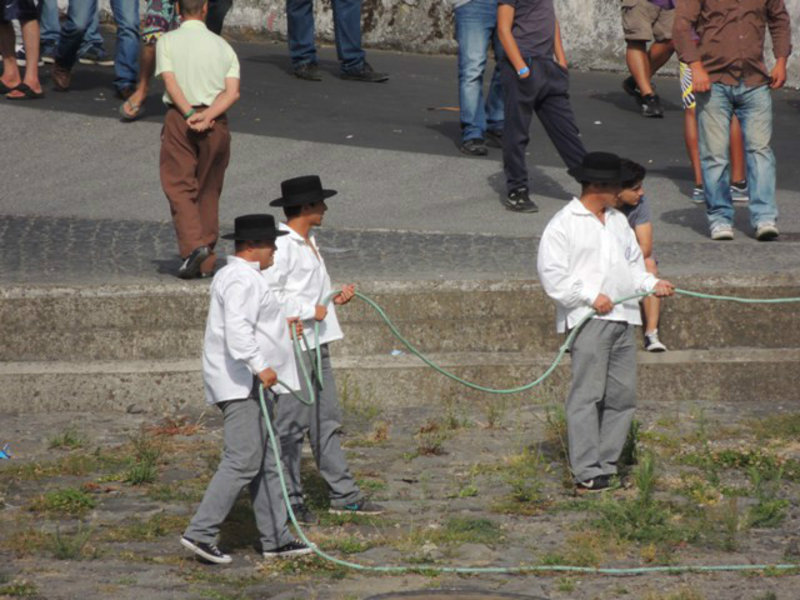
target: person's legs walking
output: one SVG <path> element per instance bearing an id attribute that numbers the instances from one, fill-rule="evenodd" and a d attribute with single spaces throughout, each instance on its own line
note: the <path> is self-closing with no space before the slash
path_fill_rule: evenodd
<path id="1" fill-rule="evenodd" d="M 305 438 L 310 426 L 312 407 L 305 404 L 290 394 L 281 394 L 278 399 L 274 422 L 276 433 L 280 437 L 281 449 L 281 455 L 290 502 L 294 506 L 299 506 L 304 504 L 303 492 L 301 478 L 301 465 L 302 449 Z M 305 378 L 300 376 L 301 388 L 298 393 L 305 398 L 310 397 Z M 307 368 L 311 365 L 306 360 Z M 302 371 L 298 365 L 298 373 Z"/>
<path id="2" fill-rule="evenodd" d="M 506 187 L 509 192 L 522 188 L 528 189 L 528 175 L 525 157 L 525 153 L 530 138 L 529 134 L 530 124 L 533 112 L 533 106 L 538 90 L 535 78 L 531 76 L 520 80 L 511 64 L 505 61 L 502 67 L 501 77 L 505 93 L 504 110 L 503 159 L 503 165 L 506 178 Z"/>
<path id="3" fill-rule="evenodd" d="M 778 210 L 775 198 L 776 176 L 776 161 L 770 145 L 772 130 L 772 101 L 770 89 L 765 85 L 754 88 L 748 88 L 741 84 L 735 90 L 735 99 L 734 110 L 741 124 L 744 139 L 750 200 L 749 205 L 751 226 L 757 230 L 759 225 L 768 223 L 774 225 L 778 217 Z M 767 239 L 777 237 L 777 233 Z"/>
<path id="4" fill-rule="evenodd" d="M 335 42 L 341 73 L 359 72 L 364 68 L 365 54 L 361 44 L 361 11 L 362 5 L 361 0 L 332 0 Z"/>
<path id="5" fill-rule="evenodd" d="M 225 18 L 232 5 L 232 0 L 209 0 L 206 22 L 207 28 L 214 33 L 221 35 L 222 30 Z"/>
<path id="6" fill-rule="evenodd" d="M 489 91 L 486 100 L 485 112 L 486 116 L 486 130 L 494 135 L 493 137 L 502 136 L 504 124 L 504 97 L 501 76 L 501 65 L 505 58 L 504 50 L 497 33 L 496 24 L 491 34 L 491 41 L 494 52 L 495 64 L 492 77 L 489 86 Z"/>
<path id="7" fill-rule="evenodd" d="M 455 9 L 456 38 L 458 43 L 458 71 L 462 152 L 464 142 L 471 140 L 483 140 L 486 128 L 486 115 L 483 94 L 483 82 L 489 44 L 496 26 L 496 9 L 487 17 L 486 4 L 497 5 L 485 0 L 471 0 Z M 484 146 L 482 154 L 486 154 Z"/>
<path id="8" fill-rule="evenodd" d="M 15 55 L 15 34 L 11 21 L 0 21 L 0 53 L 2 53 L 3 63 L 3 72 L 0 81 L 5 88 L 14 88 L 21 82 L 21 78 Z"/>
<path id="9" fill-rule="evenodd" d="M 43 0 L 41 4 L 40 19 L 40 49 L 43 60 L 47 63 L 52 63 L 54 59 L 55 48 L 59 40 L 60 34 L 60 26 L 58 6 L 57 0 Z"/>
<path id="10" fill-rule="evenodd" d="M 286 4 L 287 22 L 287 38 L 292 66 L 296 69 L 305 64 L 316 64 L 317 60 L 314 39 L 314 23 L 313 4 L 312 0 L 287 0 Z"/>
<path id="11" fill-rule="evenodd" d="M 728 232 L 733 222 L 733 209 L 730 191 L 729 145 L 731 117 L 733 113 L 733 96 L 731 87 L 720 83 L 713 83 L 710 91 L 696 94 L 697 104 L 696 108 L 699 137 L 699 150 L 709 226 L 715 239 L 732 239 Z M 725 229 L 725 236 L 714 236 L 714 231 L 720 232 Z"/>
<path id="12" fill-rule="evenodd" d="M 605 475 L 617 474 L 617 462 L 625 444 L 634 414 L 636 401 L 636 346 L 634 336 L 634 326 L 626 323 L 611 323 L 609 329 L 612 334 L 612 342 L 608 359 L 607 376 L 600 420 L 599 447 L 600 471 Z"/>
<path id="13" fill-rule="evenodd" d="M 115 72 L 114 86 L 118 94 L 122 96 L 130 96 L 136 87 L 139 68 L 139 48 L 140 44 L 139 27 L 139 0 L 111 0 L 111 6 L 117 29 L 116 40 L 115 58 L 114 62 Z"/>
<path id="14" fill-rule="evenodd" d="M 69 72 L 77 61 L 77 55 L 85 34 L 97 12 L 97 0 L 70 0 L 68 4 L 67 17 L 62 27 L 60 36 L 56 51 L 54 71 Z M 57 89 L 67 89 L 70 83 L 61 78 L 62 83 L 66 82 L 66 86 L 59 83 L 59 79 L 54 76 Z"/>
<path id="15" fill-rule="evenodd" d="M 94 14 L 84 34 L 81 45 L 78 52 L 79 60 L 82 64 L 97 64 L 92 50 L 99 50 L 105 56 L 104 45 L 104 41 L 100 33 L 99 22 L 99 9 Z M 86 59 L 83 58 L 86 55 Z"/>
<path id="16" fill-rule="evenodd" d="M 600 461 L 600 430 L 599 407 L 606 393 L 606 384 L 610 351 L 614 339 L 609 339 L 608 329 L 612 322 L 595 319 L 591 319 L 582 328 L 575 338 L 571 349 L 572 373 L 572 385 L 566 403 L 566 412 L 570 466 L 576 482 L 587 481 L 603 474 Z"/>
<path id="17" fill-rule="evenodd" d="M 540 97 L 536 110 L 537 115 L 545 130 L 565 164 L 570 168 L 580 165 L 587 152 L 583 144 L 570 102 L 568 90 L 569 82 L 568 72 L 559 65 L 553 61 L 537 61 L 536 66 L 541 76 L 545 79 L 544 92 Z"/>
<path id="18" fill-rule="evenodd" d="M 326 343 L 320 349 L 322 361 L 322 389 L 317 388 L 317 404 L 312 408 L 309 434 L 312 450 L 321 475 L 328 485 L 330 491 L 331 507 L 340 508 L 360 501 L 362 494 L 349 470 L 345 454 L 341 446 L 341 411 L 336 391 L 336 386 L 331 365 L 329 348 Z"/>

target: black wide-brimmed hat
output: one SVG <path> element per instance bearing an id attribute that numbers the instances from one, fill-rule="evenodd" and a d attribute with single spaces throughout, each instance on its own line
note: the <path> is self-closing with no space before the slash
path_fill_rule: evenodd
<path id="1" fill-rule="evenodd" d="M 595 183 L 618 183 L 629 181 L 635 177 L 636 173 L 629 167 L 623 164 L 621 158 L 615 154 L 604 152 L 592 152 L 585 155 L 581 165 L 568 169 L 568 173 L 580 182 Z"/>
<path id="2" fill-rule="evenodd" d="M 274 200 L 270 202 L 270 206 L 279 207 L 300 206 L 321 201 L 336 194 L 336 190 L 323 189 L 319 176 L 315 175 L 308 175 L 294 178 L 281 182 L 281 189 L 282 197 Z"/>
<path id="3" fill-rule="evenodd" d="M 236 217 L 234 225 L 235 232 L 220 236 L 221 238 L 239 241 L 273 241 L 279 236 L 288 234 L 288 232 L 278 230 L 275 225 L 275 220 L 273 216 L 268 214 L 252 214 Z"/>

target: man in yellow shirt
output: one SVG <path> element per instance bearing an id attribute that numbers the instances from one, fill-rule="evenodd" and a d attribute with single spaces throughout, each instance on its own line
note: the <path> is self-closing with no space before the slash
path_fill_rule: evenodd
<path id="1" fill-rule="evenodd" d="M 218 203 L 230 154 L 230 136 L 225 112 L 239 99 L 239 62 L 231 46 L 219 36 L 209 31 L 204 22 L 208 9 L 207 0 L 178 0 L 178 10 L 183 22 L 179 28 L 162 36 L 156 47 L 156 75 L 163 78 L 166 90 L 163 99 L 169 109 L 165 117 L 160 158 L 160 176 L 163 189 L 169 201 L 182 262 L 177 276 L 186 279 L 212 274 L 215 262 L 214 248 L 218 237 Z"/>

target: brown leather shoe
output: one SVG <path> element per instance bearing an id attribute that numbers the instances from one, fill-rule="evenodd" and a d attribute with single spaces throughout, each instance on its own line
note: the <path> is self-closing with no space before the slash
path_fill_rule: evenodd
<path id="1" fill-rule="evenodd" d="M 61 66 L 57 63 L 54 63 L 51 69 L 51 77 L 53 81 L 55 91 L 66 91 L 69 89 L 71 81 L 71 71 L 68 69 Z"/>

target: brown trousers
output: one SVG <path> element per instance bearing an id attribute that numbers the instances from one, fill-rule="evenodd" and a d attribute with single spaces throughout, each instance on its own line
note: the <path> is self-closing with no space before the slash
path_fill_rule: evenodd
<path id="1" fill-rule="evenodd" d="M 177 237 L 180 256 L 184 258 L 197 248 L 206 245 L 213 250 L 219 235 L 218 206 L 226 170 L 230 156 L 230 135 L 225 115 L 218 116 L 212 129 L 202 133 L 195 132 L 190 129 L 177 109 L 169 109 L 166 114 L 161 138 L 162 142 L 160 156 L 160 176 L 162 187 L 168 199 Z M 203 272 L 213 271 L 215 257 L 213 253 L 200 267 Z"/>

